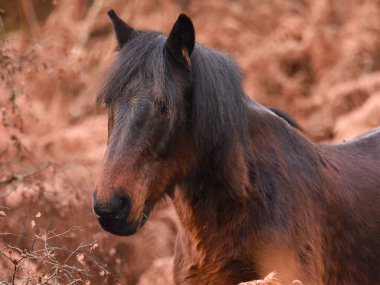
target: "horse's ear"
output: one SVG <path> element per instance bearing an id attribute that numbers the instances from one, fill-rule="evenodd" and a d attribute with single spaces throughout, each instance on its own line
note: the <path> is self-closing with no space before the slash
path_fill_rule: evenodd
<path id="1" fill-rule="evenodd" d="M 112 9 L 108 11 L 108 15 L 110 18 L 113 24 L 114 29 L 119 46 L 120 49 L 127 43 L 130 37 L 134 30 L 122 20 L 120 19 L 113 9 Z"/>
<path id="2" fill-rule="evenodd" d="M 176 60 L 183 62 L 183 61 L 188 64 L 190 63 L 190 57 L 195 45 L 195 36 L 194 27 L 190 18 L 183 14 L 180 14 L 171 31 L 168 37 L 166 44 L 167 47 Z"/>

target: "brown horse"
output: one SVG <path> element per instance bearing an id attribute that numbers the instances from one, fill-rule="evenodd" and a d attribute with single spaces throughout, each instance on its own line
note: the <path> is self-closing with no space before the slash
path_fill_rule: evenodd
<path id="1" fill-rule="evenodd" d="M 109 14 L 113 22 L 120 51 L 98 100 L 106 103 L 109 109 L 109 139 L 103 167 L 94 192 L 94 209 L 100 224 L 105 230 L 118 235 L 132 235 L 143 226 L 155 204 L 167 194 L 172 199 L 182 224 L 175 251 L 174 277 L 177 284 L 232 284 L 262 278 L 271 271 L 276 271 L 280 280 L 285 283 L 297 278 L 305 284 L 346 285 L 380 284 L 380 128 L 349 142 L 338 145 L 314 144 L 308 141 L 284 120 L 271 111 L 246 97 L 242 89 L 239 70 L 228 56 L 195 43 L 194 29 L 191 20 L 184 15 L 180 15 L 168 37 L 160 33 L 133 30 L 111 10 Z"/>

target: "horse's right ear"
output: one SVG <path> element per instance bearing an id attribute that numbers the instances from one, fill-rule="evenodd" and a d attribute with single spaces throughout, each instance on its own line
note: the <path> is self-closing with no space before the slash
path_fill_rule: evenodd
<path id="1" fill-rule="evenodd" d="M 131 35 L 134 31 L 135 30 L 128 25 L 124 22 L 124 21 L 120 19 L 113 9 L 112 9 L 108 11 L 108 15 L 110 18 L 113 24 L 114 29 L 119 46 L 120 49 L 127 43 Z"/>
<path id="2" fill-rule="evenodd" d="M 195 34 L 194 27 L 190 18 L 183 14 L 180 14 L 171 31 L 169 35 L 167 40 L 166 45 L 168 49 L 177 61 L 184 62 L 188 65 L 190 62 L 190 57 L 195 45 Z"/>

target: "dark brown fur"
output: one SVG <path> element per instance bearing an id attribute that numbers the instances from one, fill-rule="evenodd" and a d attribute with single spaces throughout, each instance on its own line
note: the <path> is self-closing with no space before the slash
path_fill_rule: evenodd
<path id="1" fill-rule="evenodd" d="M 260 253 L 262 247 L 272 255 L 278 249 L 287 249 L 294 253 L 299 268 L 298 275 L 289 277 L 298 279 L 307 284 L 378 284 L 380 280 L 379 265 L 380 241 L 380 212 L 378 208 L 380 197 L 379 191 L 380 179 L 380 129 L 370 136 L 340 145 L 333 146 L 313 144 L 302 138 L 294 131 L 261 107 L 252 107 L 250 113 L 252 141 L 251 147 L 243 151 L 239 149 L 223 167 L 221 178 L 231 181 L 237 187 L 233 196 L 219 186 L 203 187 L 207 192 L 195 193 L 186 188 L 177 190 L 174 200 L 184 229 L 178 241 L 176 255 L 177 284 L 233 284 L 251 279 L 262 279 L 267 272 L 257 272 L 263 257 Z M 273 267 L 270 271 L 275 271 L 279 268 Z M 278 272 L 281 280 L 283 272 Z M 288 255 L 282 261 L 287 262 Z M 251 175 L 251 182 L 246 180 Z"/>
<path id="2" fill-rule="evenodd" d="M 162 34 L 129 30 L 124 33 L 129 36 L 119 36 L 120 55 L 99 98 L 110 106 L 110 135 L 103 170 L 98 181 L 95 196 L 95 210 L 103 227 L 114 234 L 131 235 L 141 227 L 155 204 L 166 194 L 171 197 L 182 224 L 175 251 L 174 277 L 176 284 L 232 284 L 262 278 L 272 271 L 277 271 L 279 280 L 287 284 L 295 278 L 312 285 L 333 285 L 380 284 L 380 128 L 369 134 L 340 145 L 311 144 L 288 124 L 272 112 L 244 96 L 236 67 L 225 55 L 194 44 L 194 32 L 190 19 L 181 14 L 167 40 Z M 112 14 L 115 26 L 121 20 Z"/>

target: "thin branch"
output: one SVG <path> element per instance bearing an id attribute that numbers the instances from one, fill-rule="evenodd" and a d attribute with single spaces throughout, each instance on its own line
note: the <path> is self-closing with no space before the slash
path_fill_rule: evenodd
<path id="1" fill-rule="evenodd" d="M 8 184 L 14 181 L 20 181 L 24 180 L 24 179 L 35 175 L 40 173 L 45 170 L 50 166 L 50 163 L 49 163 L 44 167 L 42 168 L 32 172 L 25 174 L 13 174 L 9 177 L 2 180 L 0 180 L 0 184 Z"/>

